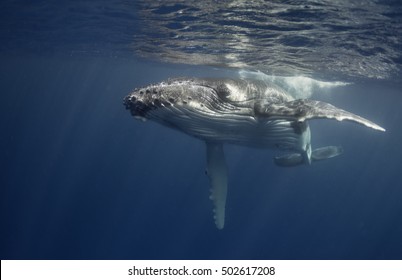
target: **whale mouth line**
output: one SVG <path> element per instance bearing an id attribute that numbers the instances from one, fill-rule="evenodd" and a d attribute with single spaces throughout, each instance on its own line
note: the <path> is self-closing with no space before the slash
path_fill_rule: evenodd
<path id="1" fill-rule="evenodd" d="M 156 85 L 152 85 L 145 88 L 141 88 L 135 89 L 132 93 L 125 97 L 123 103 L 126 109 L 130 111 L 132 116 L 138 116 L 148 118 L 150 112 L 169 108 L 177 113 L 186 111 L 190 115 L 192 114 L 188 112 L 202 112 L 207 115 L 224 114 L 235 114 L 238 109 L 236 104 L 231 104 L 230 100 L 226 100 L 225 96 L 225 92 L 213 86 L 206 84 L 204 80 L 194 79 L 187 80 L 181 79 L 175 79 Z M 187 93 L 192 92 L 192 94 Z"/>
<path id="2" fill-rule="evenodd" d="M 144 118 L 146 117 L 149 111 L 171 106 L 175 103 L 175 100 L 171 98 L 166 99 L 162 97 L 161 92 L 155 90 L 151 91 L 147 89 L 147 90 L 140 89 L 133 92 L 133 93 L 125 97 L 123 103 L 126 109 L 129 110 L 134 117 L 138 116 Z"/>

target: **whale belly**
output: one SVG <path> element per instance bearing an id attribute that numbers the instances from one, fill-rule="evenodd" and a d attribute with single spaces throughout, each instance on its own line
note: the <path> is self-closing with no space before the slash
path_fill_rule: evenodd
<path id="1" fill-rule="evenodd" d="M 300 125 L 293 121 L 279 119 L 257 118 L 250 114 L 249 110 L 228 112 L 224 113 L 212 113 L 202 110 L 196 110 L 182 106 L 172 106 L 152 111 L 147 117 L 160 123 L 196 137 L 211 142 L 219 142 L 261 148 L 275 148 L 298 151 L 302 149 L 301 144 L 305 137 L 304 132 L 308 127 L 304 124 L 304 131 L 300 131 Z"/>

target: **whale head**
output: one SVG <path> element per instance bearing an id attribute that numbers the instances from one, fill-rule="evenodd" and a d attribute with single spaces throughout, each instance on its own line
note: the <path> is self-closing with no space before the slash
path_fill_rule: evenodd
<path id="1" fill-rule="evenodd" d="M 230 93 L 224 81 L 189 78 L 182 78 L 180 79 L 172 79 L 167 81 L 141 88 L 136 89 L 131 93 L 125 97 L 124 102 L 125 107 L 129 110 L 133 116 L 145 119 L 152 119 L 161 112 L 169 112 L 174 111 L 174 114 L 180 114 L 181 109 L 183 114 L 190 114 L 191 111 L 202 111 L 208 114 L 223 113 L 226 111 L 231 111 L 236 110 L 236 106 L 226 102 Z"/>

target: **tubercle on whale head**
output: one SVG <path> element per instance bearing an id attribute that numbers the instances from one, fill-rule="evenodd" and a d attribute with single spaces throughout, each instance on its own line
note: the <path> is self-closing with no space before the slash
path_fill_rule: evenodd
<path id="1" fill-rule="evenodd" d="M 130 111 L 131 115 L 135 117 L 140 117 L 144 118 L 148 110 L 148 106 L 134 95 L 135 94 L 130 94 L 124 98 L 124 102 L 123 103 L 126 109 Z"/>
<path id="2" fill-rule="evenodd" d="M 163 107 L 171 106 L 174 100 L 170 99 L 166 100 L 164 93 L 164 88 L 162 83 L 157 85 L 151 85 L 144 88 L 140 88 L 136 89 L 124 98 L 123 104 L 127 110 L 129 110 L 134 117 L 138 117 L 142 119 L 146 118 L 147 113 L 151 110 Z"/>
<path id="3" fill-rule="evenodd" d="M 193 78 L 179 78 L 177 79 L 171 79 L 157 84 L 153 84 L 142 88 L 137 88 L 124 98 L 124 105 L 127 110 L 129 110 L 134 117 L 147 117 L 148 112 L 152 110 L 178 105 L 185 105 L 197 99 L 201 105 L 205 100 L 204 96 L 208 96 L 211 98 L 215 98 L 213 93 L 217 91 L 210 86 L 206 85 L 204 80 Z"/>

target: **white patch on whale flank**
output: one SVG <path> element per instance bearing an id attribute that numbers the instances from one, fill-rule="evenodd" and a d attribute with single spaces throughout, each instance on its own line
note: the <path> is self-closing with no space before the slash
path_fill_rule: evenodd
<path id="1" fill-rule="evenodd" d="M 262 72 L 258 71 L 252 71 L 240 70 L 238 73 L 241 78 L 251 78 L 256 80 L 267 81 L 274 83 L 282 88 L 296 99 L 306 99 L 311 98 L 313 94 L 319 89 L 321 94 L 322 90 L 326 90 L 341 86 L 345 86 L 351 84 L 345 82 L 337 81 L 329 82 L 316 80 L 312 78 L 303 76 L 295 76 L 289 77 L 268 75 Z"/>

